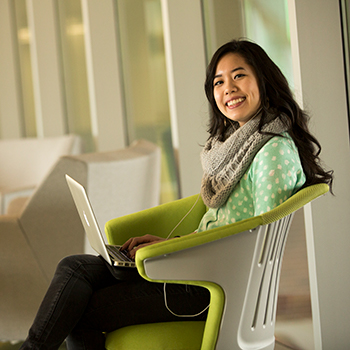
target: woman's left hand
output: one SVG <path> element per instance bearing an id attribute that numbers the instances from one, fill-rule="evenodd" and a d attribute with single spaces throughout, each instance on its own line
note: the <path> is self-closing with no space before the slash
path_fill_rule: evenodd
<path id="1" fill-rule="evenodd" d="M 122 245 L 120 249 L 121 251 L 125 251 L 125 249 L 128 253 L 128 256 L 133 259 L 135 258 L 136 251 L 141 248 L 152 244 L 160 242 L 165 240 L 166 239 L 160 237 L 148 234 L 139 237 L 135 237 L 131 238 Z"/>

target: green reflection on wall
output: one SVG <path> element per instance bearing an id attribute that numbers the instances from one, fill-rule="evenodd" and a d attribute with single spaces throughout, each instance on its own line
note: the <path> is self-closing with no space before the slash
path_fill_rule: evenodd
<path id="1" fill-rule="evenodd" d="M 263 47 L 270 57 L 279 67 L 287 78 L 292 88 L 293 86 L 293 78 L 292 61 L 288 12 L 288 5 L 287 0 L 282 1 L 270 0 L 244 0 L 244 12 L 246 36 Z"/>
<path id="2" fill-rule="evenodd" d="M 203 15 L 205 27 L 206 43 L 208 60 L 217 48 L 231 39 L 245 37 L 261 45 L 271 58 L 279 67 L 287 78 L 293 89 L 293 79 L 291 50 L 287 0 L 203 0 Z"/>

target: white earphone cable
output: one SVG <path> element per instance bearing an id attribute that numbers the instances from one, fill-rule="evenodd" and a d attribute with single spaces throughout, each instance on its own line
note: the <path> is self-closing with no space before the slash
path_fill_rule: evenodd
<path id="1" fill-rule="evenodd" d="M 164 299 L 165 305 L 168 311 L 172 314 L 177 317 L 195 317 L 201 315 L 203 313 L 209 308 L 210 304 L 210 303 L 201 311 L 199 313 L 191 315 L 180 315 L 175 313 L 168 307 L 166 293 L 166 283 L 164 283 L 164 288 L 163 286 L 164 294 Z"/>
<path id="2" fill-rule="evenodd" d="M 190 213 L 198 202 L 199 198 L 200 198 L 200 194 L 199 194 L 195 202 L 190 209 L 177 224 L 171 231 L 166 238 L 167 239 L 169 239 L 172 234 L 176 229 Z"/>
<path id="3" fill-rule="evenodd" d="M 200 315 L 206 311 L 209 308 L 210 304 L 210 303 L 201 311 L 199 313 L 192 315 L 180 315 L 175 313 L 171 310 L 170 309 L 167 302 L 166 291 L 166 283 L 164 283 L 163 291 L 164 293 L 164 300 L 165 306 L 169 312 L 175 316 L 180 317 L 195 317 Z M 200 194 L 199 194 L 195 202 L 190 209 L 177 224 L 171 231 L 166 238 L 167 239 L 169 239 L 170 238 L 172 234 L 176 229 L 190 213 L 194 208 L 196 204 L 197 204 L 200 197 Z"/>

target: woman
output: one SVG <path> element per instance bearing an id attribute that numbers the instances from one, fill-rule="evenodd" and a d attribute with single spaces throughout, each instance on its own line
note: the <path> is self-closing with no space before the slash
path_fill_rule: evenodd
<path id="1" fill-rule="evenodd" d="M 205 86 L 206 94 L 211 106 L 210 135 L 201 155 L 204 173 L 202 181 L 201 195 L 209 210 L 203 217 L 197 231 L 199 232 L 261 214 L 279 205 L 303 186 L 322 182 L 332 184 L 332 172 L 325 172 L 319 164 L 320 145 L 309 132 L 307 126 L 308 117 L 295 102 L 286 80 L 278 68 L 258 45 L 245 40 L 229 42 L 217 50 L 208 66 Z M 179 319 L 167 310 L 164 304 L 162 285 L 148 282 L 140 278 L 136 271 L 128 271 L 123 277 L 117 268 L 110 267 L 99 256 L 79 255 L 65 258 L 61 261 L 27 338 L 20 349 L 57 349 L 67 336 L 67 349 L 104 349 L 104 337 L 102 332 L 108 332 L 131 324 L 171 321 Z M 167 289 L 168 304 L 176 314 L 199 314 L 193 319 L 205 319 L 205 312 L 199 313 L 210 303 L 207 289 L 191 286 L 169 285 Z M 159 237 L 148 235 L 129 239 L 122 247 L 132 258 L 140 247 L 162 241 Z"/>

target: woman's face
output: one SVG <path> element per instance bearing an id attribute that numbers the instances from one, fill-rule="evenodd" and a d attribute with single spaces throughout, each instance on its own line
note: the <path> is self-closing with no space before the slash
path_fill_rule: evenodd
<path id="1" fill-rule="evenodd" d="M 234 121 L 238 122 L 241 127 L 254 116 L 260 106 L 260 96 L 257 78 L 251 66 L 246 63 L 241 55 L 233 53 L 228 53 L 220 59 L 217 65 L 213 85 L 214 98 L 218 108 L 224 116 Z"/>

